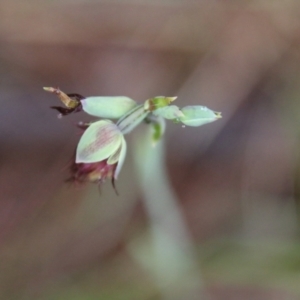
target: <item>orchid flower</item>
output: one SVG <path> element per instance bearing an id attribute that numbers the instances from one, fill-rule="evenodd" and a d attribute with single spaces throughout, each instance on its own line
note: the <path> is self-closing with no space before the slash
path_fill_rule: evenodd
<path id="1" fill-rule="evenodd" d="M 170 104 L 178 97 L 169 97 L 159 96 L 146 100 L 143 104 L 139 104 L 130 98 L 124 96 L 108 97 L 84 97 L 78 94 L 67 94 L 56 88 L 46 86 L 45 90 L 58 96 L 65 107 L 51 107 L 59 111 L 59 117 L 72 113 L 83 111 L 89 114 L 104 119 L 88 124 L 79 123 L 79 127 L 84 130 L 76 149 L 76 157 L 70 169 L 72 175 L 71 180 L 77 182 L 84 182 L 89 181 L 99 183 L 103 182 L 107 178 L 111 179 L 113 185 L 119 174 L 125 160 L 127 147 L 124 135 L 129 133 L 143 121 L 152 125 L 153 134 L 152 139 L 153 145 L 160 140 L 165 130 L 165 120 L 171 120 L 175 123 L 181 123 L 185 126 L 200 126 L 221 118 L 221 114 L 213 111 L 203 106 L 186 106 L 181 109 L 176 106 Z M 117 119 L 116 123 L 112 122 L 111 119 Z"/>

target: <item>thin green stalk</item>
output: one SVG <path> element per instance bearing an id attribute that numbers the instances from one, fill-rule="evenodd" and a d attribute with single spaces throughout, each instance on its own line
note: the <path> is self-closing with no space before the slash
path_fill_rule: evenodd
<path id="1" fill-rule="evenodd" d="M 144 135 L 136 138 L 135 148 L 137 152 L 134 156 L 143 193 L 144 204 L 149 217 L 150 227 L 150 248 L 152 249 L 151 258 L 152 262 L 149 266 L 160 289 L 164 299 L 207 299 L 203 292 L 203 281 L 193 247 L 193 243 L 189 233 L 176 196 L 172 189 L 165 169 L 164 154 L 164 145 L 163 141 L 158 142 L 156 146 L 152 148 L 150 134 Z M 149 253 L 145 259 L 149 261 Z"/>

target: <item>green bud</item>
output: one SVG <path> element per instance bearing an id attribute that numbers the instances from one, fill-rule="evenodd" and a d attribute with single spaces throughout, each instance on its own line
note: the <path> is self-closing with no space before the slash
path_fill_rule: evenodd
<path id="1" fill-rule="evenodd" d="M 183 117 L 179 117 L 179 120 L 184 124 L 188 126 L 190 126 L 197 127 L 217 120 L 221 118 L 222 117 L 220 112 L 216 112 L 207 108 L 208 107 L 200 106 L 187 106 L 183 108 L 182 107 L 181 111 L 184 115 Z"/>

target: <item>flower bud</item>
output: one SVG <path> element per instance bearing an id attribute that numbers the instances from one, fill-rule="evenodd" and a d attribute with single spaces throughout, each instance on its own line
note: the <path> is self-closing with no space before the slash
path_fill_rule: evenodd
<path id="1" fill-rule="evenodd" d="M 220 112 L 216 112 L 207 108 L 208 107 L 200 106 L 187 106 L 183 108 L 182 107 L 181 111 L 184 115 L 185 116 L 179 118 L 180 121 L 184 124 L 188 126 L 190 126 L 197 127 L 217 120 L 221 118 L 222 117 Z"/>

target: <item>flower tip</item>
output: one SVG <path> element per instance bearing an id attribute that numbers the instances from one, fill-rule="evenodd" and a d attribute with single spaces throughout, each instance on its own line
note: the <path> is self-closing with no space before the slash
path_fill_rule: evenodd
<path id="1" fill-rule="evenodd" d="M 176 96 L 172 97 L 165 97 L 170 101 L 168 102 L 172 102 L 175 101 L 178 97 L 179 96 Z"/>
<path id="2" fill-rule="evenodd" d="M 215 115 L 217 119 L 221 119 L 222 117 L 222 113 L 220 112 L 215 112 Z"/>
<path id="3" fill-rule="evenodd" d="M 52 87 L 43 87 L 43 91 L 44 90 L 48 92 L 54 93 L 56 89 L 55 89 Z"/>
<path id="4" fill-rule="evenodd" d="M 43 87 L 44 90 L 51 93 L 55 94 L 66 107 L 73 110 L 81 105 L 80 100 L 78 97 L 82 98 L 82 96 L 77 94 L 67 94 L 62 91 L 58 88 L 48 87 Z"/>

